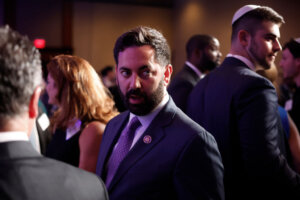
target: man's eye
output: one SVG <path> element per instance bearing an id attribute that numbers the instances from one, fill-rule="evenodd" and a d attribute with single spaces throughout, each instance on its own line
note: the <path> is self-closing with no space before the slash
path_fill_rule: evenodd
<path id="1" fill-rule="evenodd" d="M 124 70 L 120 72 L 122 76 L 127 77 L 131 74 L 127 71 L 125 70 Z"/>
<path id="2" fill-rule="evenodd" d="M 150 73 L 150 71 L 148 70 L 146 70 L 142 72 L 142 76 L 145 77 L 149 77 Z"/>
<path id="3" fill-rule="evenodd" d="M 266 39 L 268 41 L 276 41 L 276 38 L 271 36 L 267 36 Z"/>

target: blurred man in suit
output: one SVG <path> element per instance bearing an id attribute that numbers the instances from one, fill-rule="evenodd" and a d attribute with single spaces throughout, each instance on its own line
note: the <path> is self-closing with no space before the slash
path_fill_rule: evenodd
<path id="1" fill-rule="evenodd" d="M 268 69 L 274 62 L 276 55 L 282 49 L 279 41 L 280 33 L 279 29 L 284 20 L 279 14 L 269 7 L 252 5 L 246 5 L 239 9 L 234 15 L 232 22 L 232 33 L 230 53 L 221 65 L 198 83 L 190 95 L 187 112 L 189 116 L 213 134 L 217 141 L 223 159 L 224 167 L 225 192 L 228 199 L 299 199 L 300 193 L 300 177 L 290 167 L 286 159 L 289 154 L 286 142 L 277 111 L 277 96 L 273 84 L 255 72 L 260 68 Z"/>
<path id="2" fill-rule="evenodd" d="M 180 108 L 185 112 L 187 100 L 190 93 L 199 80 L 211 71 L 215 69 L 220 64 L 222 55 L 220 51 L 220 44 L 217 38 L 209 35 L 193 35 L 188 41 L 186 45 L 186 49 L 187 59 L 181 71 L 178 72 L 171 82 L 168 88 L 168 92 L 172 97 L 176 105 Z"/>
<path id="3" fill-rule="evenodd" d="M 38 102 L 41 89 L 42 77 L 40 55 L 38 51 L 27 38 L 12 30 L 8 26 L 0 28 L 0 129 L 0 199 L 25 199 L 36 200 L 45 199 L 49 200 L 58 199 L 108 199 L 105 187 L 99 178 L 95 175 L 54 160 L 42 157 L 32 146 L 28 140 L 29 134 L 33 126 L 38 113 Z"/>
<path id="4" fill-rule="evenodd" d="M 170 50 L 166 40 L 161 33 L 154 29 L 146 27 L 139 27 L 123 34 L 117 39 L 114 49 L 114 56 L 117 66 L 117 84 L 129 111 L 124 112 L 113 119 L 108 123 L 104 133 L 99 155 L 97 170 L 97 174 L 101 176 L 107 185 L 109 195 L 111 200 L 133 200 L 138 199 L 148 200 L 185 199 L 224 199 L 223 180 L 223 167 L 218 149 L 214 138 L 200 126 L 189 118 L 177 107 L 169 96 L 166 89 L 171 77 L 172 69 L 170 62 Z"/>

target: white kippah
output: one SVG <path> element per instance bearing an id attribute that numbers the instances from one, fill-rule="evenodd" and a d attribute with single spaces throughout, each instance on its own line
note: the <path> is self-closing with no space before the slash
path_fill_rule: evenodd
<path id="1" fill-rule="evenodd" d="M 234 15 L 232 20 L 232 24 L 234 24 L 234 22 L 235 22 L 244 15 L 250 11 L 251 11 L 262 6 L 257 5 L 246 5 L 240 8 L 240 9 L 236 11 Z"/>
<path id="2" fill-rule="evenodd" d="M 300 44 L 300 36 L 299 38 L 295 38 L 294 40 L 299 44 Z"/>

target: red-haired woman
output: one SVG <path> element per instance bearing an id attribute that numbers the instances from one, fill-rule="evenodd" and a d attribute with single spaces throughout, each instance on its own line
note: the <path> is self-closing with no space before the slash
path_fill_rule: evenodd
<path id="1" fill-rule="evenodd" d="M 85 60 L 77 56 L 65 55 L 58 55 L 51 60 L 47 65 L 48 73 L 46 90 L 47 90 L 49 98 L 48 102 L 58 107 L 51 119 L 51 126 L 54 134 L 52 140 L 47 149 L 46 156 L 68 163 L 91 172 L 95 173 L 99 148 L 104 130 L 107 123 L 110 119 L 118 114 L 114 106 L 114 103 L 93 67 Z"/>

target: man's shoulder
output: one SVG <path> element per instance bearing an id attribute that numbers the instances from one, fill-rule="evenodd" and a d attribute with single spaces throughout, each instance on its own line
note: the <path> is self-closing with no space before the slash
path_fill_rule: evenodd
<path id="1" fill-rule="evenodd" d="M 82 181 L 82 182 L 87 181 L 91 182 L 95 184 L 100 184 L 100 179 L 94 174 L 73 166 L 60 161 L 45 157 L 41 157 L 37 158 L 37 162 L 39 162 L 39 166 L 36 167 L 38 167 L 43 171 L 49 171 L 49 176 L 56 177 L 64 177 L 67 181 L 67 179 L 71 180 Z M 59 184 L 59 180 L 57 183 Z"/>
<path id="2" fill-rule="evenodd" d="M 32 157 L 27 157 L 10 160 L 5 163 L 6 167 L 5 166 L 6 171 L 1 175 L 3 178 L 0 182 L 0 189 L 2 194 L 9 196 L 12 190 L 17 190 L 21 192 L 16 196 L 22 195 L 28 196 L 29 199 L 74 199 L 76 195 L 80 199 L 98 199 L 105 196 L 106 192 L 103 182 L 95 175 L 91 173 L 59 161 L 41 156 L 30 156 Z M 4 184 L 11 185 L 10 189 L 3 187 Z M 27 184 L 19 184 L 23 182 Z"/>
<path id="3" fill-rule="evenodd" d="M 206 87 L 212 87 L 216 90 L 206 90 L 208 91 L 215 92 L 218 87 L 223 88 L 228 88 L 235 89 L 251 87 L 255 87 L 261 85 L 270 87 L 272 84 L 265 78 L 261 76 L 241 62 L 230 62 L 226 60 L 216 69 L 201 80 L 198 83 L 195 87 L 195 93 L 199 92 L 196 90 L 201 90 L 201 88 Z"/>
<path id="4" fill-rule="evenodd" d="M 121 123 L 129 116 L 129 111 L 127 110 L 119 114 L 113 118 L 108 122 L 107 127 L 113 125 Z"/>
<path id="5" fill-rule="evenodd" d="M 170 84 L 170 87 L 176 86 L 182 84 L 192 84 L 196 82 L 199 78 L 197 74 L 191 69 L 187 66 L 186 65 L 178 72 L 177 73 L 172 80 Z"/>
<path id="6" fill-rule="evenodd" d="M 171 124 L 170 125 L 170 129 L 175 132 L 178 132 L 178 137 L 189 139 L 187 138 L 197 138 L 202 140 L 205 139 L 205 140 L 209 138 L 213 140 L 213 136 L 208 132 L 200 125 L 193 120 L 180 109 L 178 107 L 177 109 Z"/>

